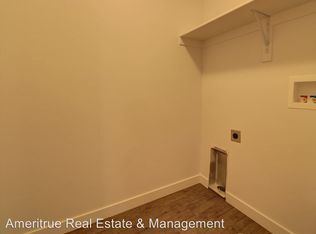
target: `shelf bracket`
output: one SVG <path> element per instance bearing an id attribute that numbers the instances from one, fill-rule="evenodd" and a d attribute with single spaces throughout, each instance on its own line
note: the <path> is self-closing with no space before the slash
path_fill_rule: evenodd
<path id="1" fill-rule="evenodd" d="M 179 45 L 181 46 L 195 48 L 199 48 L 199 49 L 203 48 L 203 42 L 201 41 L 196 40 L 187 38 L 180 37 L 179 40 Z"/>
<path id="2" fill-rule="evenodd" d="M 259 26 L 262 36 L 264 45 L 263 49 L 262 62 L 268 62 L 272 61 L 272 32 L 271 19 L 270 15 L 268 15 L 259 11 L 255 10 L 252 10 L 253 13 Z"/>

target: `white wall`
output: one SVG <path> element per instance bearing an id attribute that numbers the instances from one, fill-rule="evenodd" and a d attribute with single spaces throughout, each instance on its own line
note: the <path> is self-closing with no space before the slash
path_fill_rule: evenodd
<path id="1" fill-rule="evenodd" d="M 1 0 L 0 5 L 0 136 L 1 228 L 9 216 L 13 219 L 31 220 L 39 217 L 45 220 L 58 220 L 87 212 L 199 173 L 198 166 L 200 119 L 200 71 L 185 48 L 178 46 L 178 34 L 201 22 L 202 1 L 190 0 L 161 0 L 157 1 L 139 0 L 112 0 L 104 1 L 88 0 L 66 1 L 31 0 L 27 1 L 11 0 Z M 190 51 L 198 59 L 198 51 Z"/>
<path id="2" fill-rule="evenodd" d="M 203 57 L 204 61 L 204 72 L 202 80 L 202 122 L 201 169 L 203 174 L 207 177 L 209 166 L 209 146 L 217 146 L 226 149 L 229 153 L 228 184 L 228 192 L 239 198 L 267 216 L 295 233 L 307 234 L 316 233 L 315 219 L 316 215 L 316 150 L 314 137 L 316 130 L 315 120 L 316 116 L 316 111 L 287 109 L 289 76 L 293 75 L 316 74 L 316 13 L 274 26 L 273 50 L 273 63 L 260 63 L 262 44 L 261 34 L 258 32 L 247 34 L 256 25 L 251 25 L 231 32 L 209 41 Z M 315 0 L 311 4 L 282 13 L 273 17 L 273 22 L 292 16 L 297 16 L 316 9 Z M 211 18 L 213 10 L 216 14 L 218 9 L 230 9 L 231 5 L 226 1 L 205 1 L 213 7 L 205 10 L 209 11 Z M 230 129 L 240 129 L 242 133 L 242 144 L 230 143 Z"/>

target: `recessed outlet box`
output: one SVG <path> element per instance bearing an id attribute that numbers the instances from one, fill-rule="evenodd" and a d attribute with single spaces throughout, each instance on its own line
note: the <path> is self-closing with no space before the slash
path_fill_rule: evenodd
<path id="1" fill-rule="evenodd" d="M 231 141 L 239 143 L 241 143 L 241 131 L 237 130 L 231 130 Z"/>

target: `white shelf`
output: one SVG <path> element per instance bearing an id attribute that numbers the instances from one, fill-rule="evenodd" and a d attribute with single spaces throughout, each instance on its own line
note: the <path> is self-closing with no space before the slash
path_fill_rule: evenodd
<path id="1" fill-rule="evenodd" d="M 268 15 L 272 15 L 284 10 L 300 5 L 311 0 L 250 0 L 244 4 L 237 7 L 228 12 L 225 13 L 202 24 L 186 33 L 182 34 L 180 37 L 183 39 L 188 39 L 202 41 L 206 40 L 212 37 L 253 22 L 255 21 L 255 17 L 252 13 L 252 9 L 258 11 Z"/>
<path id="2" fill-rule="evenodd" d="M 295 76 L 290 78 L 289 90 L 288 103 L 288 107 L 290 108 L 297 109 L 301 109 L 316 110 L 316 103 L 313 103 L 310 99 L 308 103 L 306 103 L 300 102 L 300 96 L 302 95 L 307 96 L 316 95 L 316 75 L 307 75 L 303 76 Z"/>

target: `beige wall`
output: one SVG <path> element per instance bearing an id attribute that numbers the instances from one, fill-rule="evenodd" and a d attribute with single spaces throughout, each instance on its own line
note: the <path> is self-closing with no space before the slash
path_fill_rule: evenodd
<path id="1" fill-rule="evenodd" d="M 201 170 L 204 175 L 208 175 L 209 146 L 217 146 L 226 149 L 229 153 L 228 184 L 228 191 L 270 218 L 296 233 L 305 234 L 316 233 L 315 219 L 316 215 L 316 150 L 314 137 L 316 130 L 315 120 L 316 116 L 316 111 L 287 109 L 289 76 L 293 75 L 316 74 L 316 15 L 313 14 L 274 26 L 274 48 L 273 63 L 260 63 L 262 40 L 259 31 L 228 40 L 247 31 L 248 27 L 243 28 L 214 39 L 204 53 L 204 72 L 202 80 L 202 147 Z M 276 16 L 272 19 L 277 20 L 311 9 L 315 11 L 316 7 L 315 1 L 304 8 L 298 8 Z M 230 129 L 240 129 L 242 133 L 242 144 L 230 143 Z M 224 8 L 230 9 L 231 5 L 224 5 L 229 1 L 210 1 L 213 9 L 208 9 L 211 13 Z"/>
<path id="2" fill-rule="evenodd" d="M 136 0 L 83 1 L 3 0 L 0 4 L 0 143 L 1 221 L 11 217 L 15 219 L 61 219 L 81 214 L 199 173 L 198 161 L 200 122 L 200 86 L 199 51 L 177 46 L 178 35 L 206 19 L 214 17 L 246 1 L 237 0 L 231 1 L 205 0 L 202 14 L 202 1 L 190 0 L 160 1 Z M 261 40 L 259 32 L 250 34 L 226 41 L 226 39 L 248 29 L 241 29 L 217 39 L 204 52 L 204 74 L 202 78 L 202 129 L 200 169 L 204 175 L 208 176 L 209 146 L 218 146 L 227 149 L 229 153 L 228 191 L 268 216 L 296 233 L 313 233 L 316 229 L 314 222 L 316 204 L 314 135 L 316 111 L 292 110 L 287 109 L 288 75 L 316 74 L 315 15 L 310 16 L 274 26 L 274 59 L 272 63 L 260 64 Z M 242 129 L 242 145 L 231 143 L 229 139 L 230 128 Z"/>
<path id="3" fill-rule="evenodd" d="M 139 0 L 109 0 L 105 1 L 89 0 L 66 1 L 30 0 L 26 1 L 12 0 L 1 0 L 0 5 L 0 143 L 1 221 L 11 218 L 27 220 L 37 218 L 56 220 L 81 214 L 193 175 L 198 173 L 200 106 L 200 72 L 185 48 L 178 46 L 178 34 L 201 22 L 202 1 L 190 0 L 161 0 L 157 1 Z M 190 51 L 197 56 L 198 52 Z"/>
<path id="4" fill-rule="evenodd" d="M 225 13 L 237 7 L 250 1 L 252 0 L 203 0 L 203 19 L 206 21 L 216 17 Z"/>

